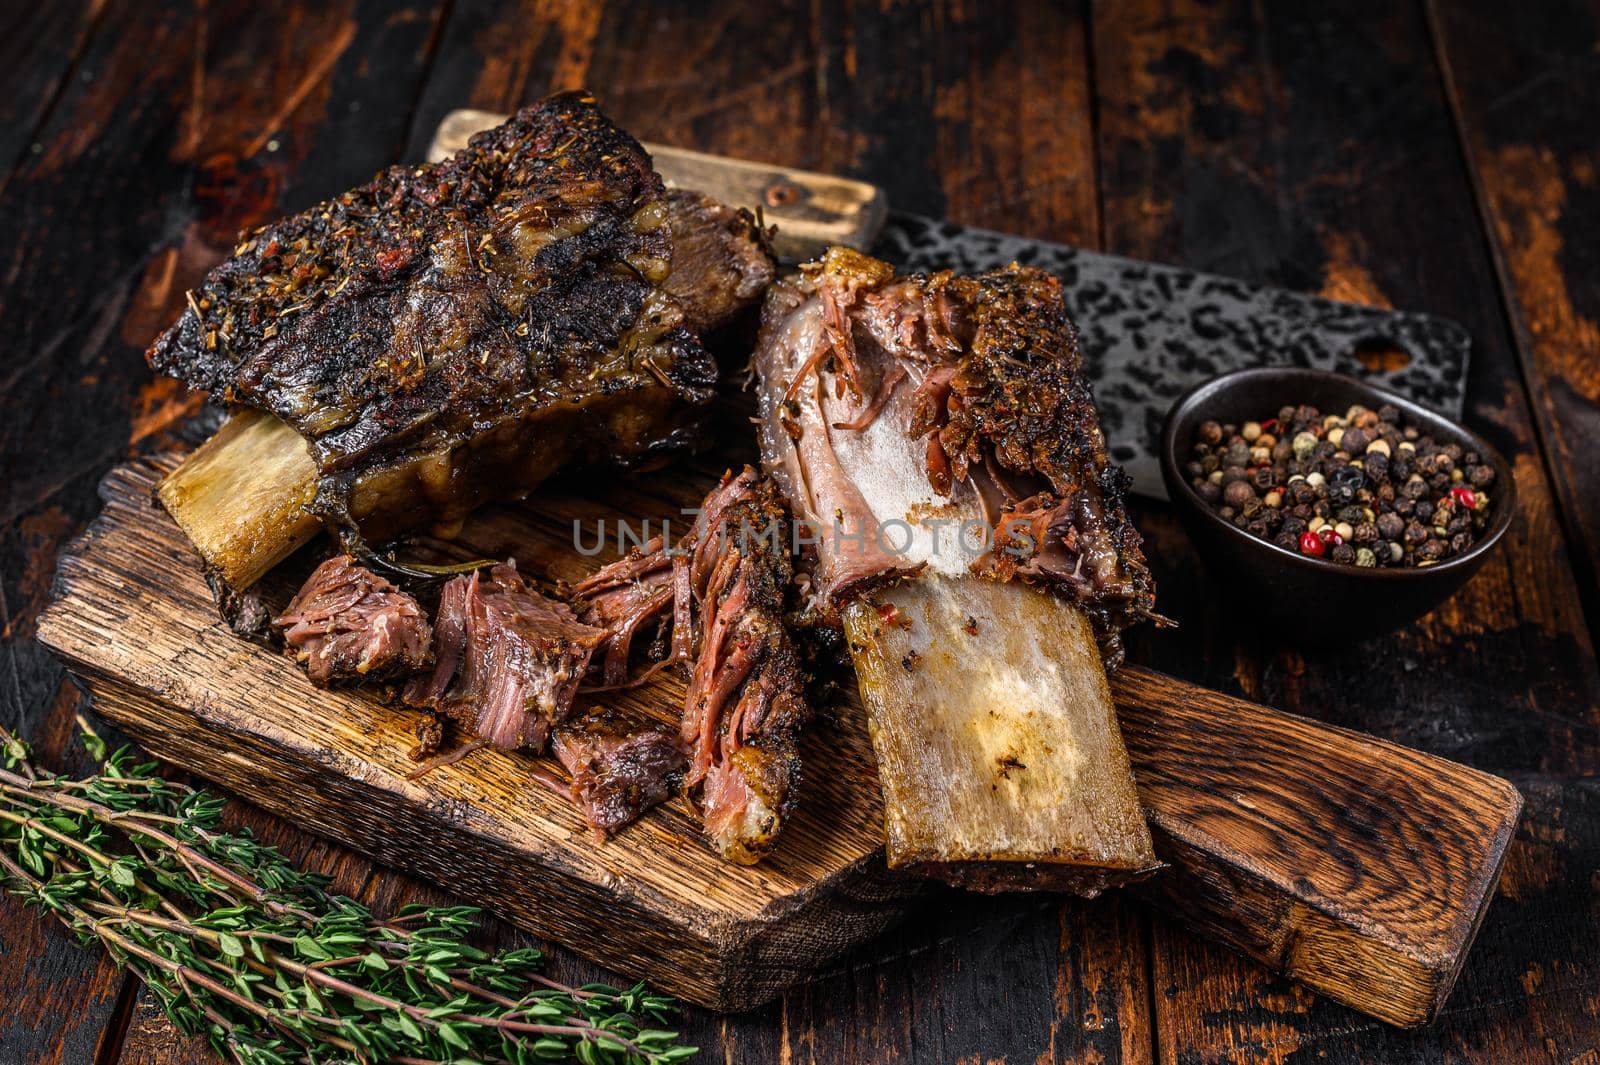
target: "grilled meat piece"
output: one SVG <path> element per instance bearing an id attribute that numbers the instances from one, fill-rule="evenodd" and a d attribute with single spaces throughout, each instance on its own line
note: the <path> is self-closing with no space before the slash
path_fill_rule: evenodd
<path id="1" fill-rule="evenodd" d="M 600 841 L 636 820 L 643 812 L 671 797 L 681 779 L 687 761 L 672 736 L 665 732 L 622 717 L 610 710 L 585 715 L 556 729 L 552 737 L 552 751 L 571 776 L 568 794 Z"/>
<path id="2" fill-rule="evenodd" d="M 1108 461 L 1057 280 L 1043 272 L 1015 266 L 969 278 L 945 274 L 896 278 L 888 265 L 836 247 L 794 283 L 779 283 L 769 292 L 756 358 L 763 460 L 818 545 L 813 582 L 819 611 L 842 619 L 872 735 L 885 802 L 889 865 L 986 890 L 1045 888 L 1091 893 L 1147 874 L 1157 867 L 1101 663 L 1120 658 L 1120 629 L 1150 611 L 1151 581 L 1121 502 L 1124 478 Z"/>
<path id="3" fill-rule="evenodd" d="M 966 278 L 945 273 L 895 278 L 887 264 L 836 247 L 796 285 L 779 284 L 768 297 L 756 367 L 766 381 L 785 381 L 784 389 L 763 392 L 763 449 L 780 484 L 822 537 L 819 589 L 833 600 L 925 567 L 1000 581 L 1021 579 L 1079 605 L 1093 622 L 1109 665 L 1121 662 L 1121 630 L 1152 615 L 1155 587 L 1124 503 L 1129 478 L 1110 461 L 1057 277 L 1018 265 Z M 907 437 L 922 455 L 919 478 L 904 477 Z M 976 519 L 990 539 L 961 533 L 964 519 Z"/>
<path id="4" fill-rule="evenodd" d="M 417 600 L 359 564 L 347 554 L 328 559 L 315 569 L 285 611 L 271 622 L 282 633 L 288 654 L 304 667 L 310 679 L 321 688 L 335 683 L 399 679 L 426 668 L 430 662 L 431 628 Z"/>
<path id="5" fill-rule="evenodd" d="M 542 595 L 523 580 L 511 563 L 495 566 L 486 578 L 478 572 L 452 579 L 442 590 L 434 628 L 435 666 L 431 674 L 414 677 L 404 690 L 405 702 L 444 714 L 481 742 L 505 749 L 544 750 L 551 728 L 569 717 L 578 686 L 605 631 L 581 623 L 566 605 Z"/>
<path id="6" fill-rule="evenodd" d="M 723 858 L 751 865 L 768 853 L 797 799 L 800 770 L 798 735 L 810 716 L 799 659 L 784 623 L 784 595 L 792 577 L 788 512 L 773 484 L 748 468 L 725 481 L 706 498 L 693 528 L 669 554 L 659 536 L 643 550 L 597 572 L 573 590 L 582 619 L 608 630 L 603 672 L 606 685 L 622 683 L 632 671 L 630 660 L 634 636 L 652 622 L 671 626 L 667 656 L 645 668 L 645 675 L 674 662 L 692 667 L 678 742 L 689 758 L 685 787 L 701 808 L 707 839 Z"/>
<path id="7" fill-rule="evenodd" d="M 662 287 L 684 310 L 686 327 L 703 336 L 726 324 L 742 311 L 754 305 L 776 276 L 775 264 L 763 234 L 754 229 L 749 211 L 729 207 L 703 194 L 688 190 L 668 190 L 668 216 L 673 239 L 672 268 Z"/>
<path id="8" fill-rule="evenodd" d="M 212 566 L 235 588 L 245 586 L 316 528 L 309 511 L 355 540 L 358 525 L 374 537 L 426 522 L 447 525 L 483 501 L 525 493 L 560 465 L 573 460 L 630 463 L 681 443 L 716 381 L 716 367 L 698 337 L 752 302 L 773 274 L 773 260 L 751 218 L 689 193 L 668 197 L 645 152 L 583 93 L 565 93 L 523 110 L 444 163 L 390 168 L 370 183 L 254 232 L 190 294 L 188 311 L 147 352 L 151 367 L 208 391 L 231 408 L 257 411 L 294 429 L 288 436 L 241 432 L 277 466 L 272 500 L 249 500 L 275 526 L 234 537 L 220 515 L 237 492 L 208 497 L 204 478 L 161 495 Z M 218 462 L 209 477 L 221 479 L 244 462 Z"/>

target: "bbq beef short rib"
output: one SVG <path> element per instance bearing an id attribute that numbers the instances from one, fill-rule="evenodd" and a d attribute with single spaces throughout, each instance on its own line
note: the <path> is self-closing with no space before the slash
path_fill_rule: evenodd
<path id="1" fill-rule="evenodd" d="M 431 664 L 431 630 L 425 614 L 415 598 L 359 564 L 347 554 L 326 560 L 312 573 L 285 611 L 271 622 L 282 634 L 287 653 L 303 666 L 312 682 L 323 688 L 339 682 L 360 682 L 403 679 Z"/>
<path id="2" fill-rule="evenodd" d="M 447 525 L 483 501 L 520 495 L 570 460 L 632 464 L 683 441 L 717 377 L 700 337 L 752 303 L 773 275 L 773 261 L 751 217 L 691 193 L 668 195 L 640 145 L 603 116 L 590 96 L 574 91 L 526 108 L 443 163 L 390 168 L 366 185 L 251 233 L 188 297 L 188 310 L 147 352 L 151 367 L 205 390 L 246 419 L 226 439 L 232 458 L 207 452 L 202 469 L 176 472 L 161 497 L 227 585 L 244 588 L 325 521 L 357 543 L 356 530 L 385 535 L 420 524 Z M 255 498 L 249 485 L 266 485 L 271 498 Z"/>
<path id="3" fill-rule="evenodd" d="M 1043 271 L 1015 265 L 966 278 L 947 273 L 895 277 L 890 266 L 845 248 L 834 248 L 797 283 L 779 283 L 769 293 L 755 365 L 764 383 L 761 399 L 763 456 L 801 517 L 821 536 L 819 590 L 831 602 L 928 568 L 951 575 L 966 572 L 995 581 L 1021 580 L 1076 604 L 1090 616 L 1110 666 L 1121 661 L 1121 630 L 1152 615 L 1154 584 L 1124 503 L 1129 478 L 1109 457 L 1058 278 Z M 964 519 L 979 521 L 989 542 L 961 534 Z"/>
<path id="4" fill-rule="evenodd" d="M 479 744 L 542 753 L 552 728 L 567 719 L 594 651 L 605 635 L 604 631 L 581 623 L 566 604 L 546 597 L 526 583 L 512 564 L 501 564 L 485 576 L 478 571 L 451 579 L 442 589 L 434 626 L 434 667 L 431 673 L 413 678 L 402 693 L 407 704 L 434 711 L 453 721 Z"/>
<path id="5" fill-rule="evenodd" d="M 700 809 L 708 841 L 725 859 L 751 865 L 769 852 L 797 800 L 800 772 L 798 733 L 811 716 L 800 661 L 784 622 L 784 598 L 792 577 L 788 511 L 773 483 L 748 468 L 726 480 L 706 498 L 692 530 L 670 551 L 659 536 L 642 550 L 602 569 L 573 589 L 581 619 L 606 631 L 601 670 L 603 685 L 624 685 L 672 664 L 689 668 L 689 684 L 678 740 L 688 757 L 685 787 Z M 634 663 L 638 635 L 652 630 L 667 655 L 649 664 Z"/>
<path id="6" fill-rule="evenodd" d="M 980 889 L 1047 888 L 1090 894 L 1157 868 L 1101 663 L 1121 660 L 1120 630 L 1150 613 L 1154 588 L 1121 499 L 1127 479 L 1109 462 L 1058 280 L 1044 272 L 1015 266 L 966 278 L 947 273 L 896 277 L 889 265 L 839 247 L 768 293 L 756 358 L 763 462 L 818 545 L 811 585 L 818 614 L 842 619 L 877 754 L 891 865 Z"/>

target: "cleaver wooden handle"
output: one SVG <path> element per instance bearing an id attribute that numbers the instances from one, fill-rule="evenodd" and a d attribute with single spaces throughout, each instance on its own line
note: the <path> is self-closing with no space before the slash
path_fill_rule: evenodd
<path id="1" fill-rule="evenodd" d="M 1114 699 L 1158 855 L 1172 867 L 1130 890 L 1192 928 L 1341 1002 L 1396 1025 L 1416 1026 L 1433 1019 L 1449 992 L 1495 890 L 1523 802 L 1510 782 L 1448 760 L 1202 688 L 1153 671 L 1127 666 L 1111 678 Z"/>
<path id="2" fill-rule="evenodd" d="M 773 246 L 780 259 L 791 264 L 815 257 L 831 244 L 842 244 L 866 250 L 875 241 L 887 215 L 887 200 L 882 190 L 868 183 L 818 173 L 744 161 L 650 143 L 644 143 L 667 186 L 699 191 L 730 205 L 747 208 L 779 228 Z M 428 149 L 428 161 L 439 161 L 464 147 L 473 134 L 501 123 L 506 115 L 481 110 L 459 109 L 447 113 Z"/>

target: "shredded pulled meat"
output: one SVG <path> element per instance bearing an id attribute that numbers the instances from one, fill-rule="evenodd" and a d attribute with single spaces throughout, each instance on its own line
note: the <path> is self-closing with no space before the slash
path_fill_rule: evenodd
<path id="1" fill-rule="evenodd" d="M 706 498 L 693 529 L 670 552 L 659 537 L 642 550 L 597 572 L 573 590 L 582 620 L 607 630 L 602 681 L 611 687 L 628 681 L 634 636 L 652 623 L 672 630 L 666 656 L 644 668 L 642 676 L 676 662 L 691 666 L 678 744 L 688 757 L 685 788 L 701 810 L 708 840 L 723 858 L 751 865 L 769 852 L 796 800 L 799 778 L 798 733 L 810 716 L 799 659 L 782 619 L 784 595 L 792 576 L 788 544 L 788 513 L 775 486 L 748 468 L 726 480 Z"/>
<path id="2" fill-rule="evenodd" d="M 580 622 L 568 605 L 549 598 L 527 585 L 512 564 L 501 564 L 485 576 L 478 572 L 452 579 L 441 591 L 434 633 L 435 666 L 431 674 L 416 676 L 404 690 L 405 702 L 443 714 L 484 744 L 506 749 L 544 750 L 551 728 L 568 718 L 581 680 L 606 632 Z"/>
<path id="3" fill-rule="evenodd" d="M 673 795 L 687 762 L 671 734 L 626 719 L 611 711 L 601 710 L 575 719 L 556 729 L 552 738 L 553 753 L 572 778 L 565 792 L 601 841 L 637 819 L 642 813 Z"/>
<path id="4" fill-rule="evenodd" d="M 1109 667 L 1121 662 L 1121 630 L 1154 616 L 1154 583 L 1123 501 L 1130 479 L 1109 457 L 1058 278 L 1018 264 L 966 278 L 947 272 L 894 278 L 887 264 L 836 246 L 795 281 L 778 283 L 769 293 L 754 366 L 761 378 L 763 459 L 803 520 L 817 527 L 819 594 L 834 606 L 873 586 L 960 558 L 959 570 L 997 581 L 1024 580 L 1079 605 L 1092 620 Z M 933 517 L 981 516 L 986 533 L 983 549 L 963 554 L 930 530 Z M 886 549 L 884 534 L 895 524 L 908 526 L 914 550 Z"/>
<path id="5" fill-rule="evenodd" d="M 338 555 L 318 565 L 283 613 L 272 621 L 282 634 L 288 654 L 304 667 L 312 683 L 325 688 L 335 683 L 401 679 L 426 667 L 430 661 L 430 624 L 416 599 L 356 562 L 350 555 Z"/>

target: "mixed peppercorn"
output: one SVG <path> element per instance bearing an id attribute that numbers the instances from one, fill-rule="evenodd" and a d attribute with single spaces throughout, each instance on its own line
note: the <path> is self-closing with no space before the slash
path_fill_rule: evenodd
<path id="1" fill-rule="evenodd" d="M 1439 443 L 1413 426 L 1401 426 L 1399 410 L 1387 404 L 1374 411 L 1357 404 L 1339 416 L 1304 405 L 1281 407 L 1276 417 L 1236 424 L 1201 423 L 1185 471 L 1196 492 L 1224 519 L 1257 537 L 1308 556 L 1365 567 L 1428 566 L 1469 551 L 1488 526 L 1495 469 L 1478 454 L 1453 443 Z"/>

